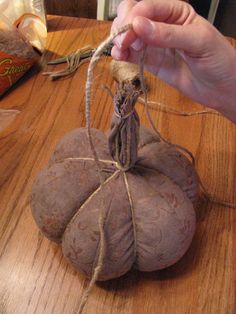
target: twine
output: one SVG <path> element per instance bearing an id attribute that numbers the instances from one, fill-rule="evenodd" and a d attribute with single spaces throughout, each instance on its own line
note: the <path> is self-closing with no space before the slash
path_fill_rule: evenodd
<path id="1" fill-rule="evenodd" d="M 93 142 L 91 131 L 91 90 L 93 78 L 93 71 L 95 66 L 103 53 L 111 44 L 115 37 L 122 33 L 126 32 L 128 30 L 133 26 L 129 24 L 122 27 L 113 33 L 99 45 L 92 57 L 88 67 L 87 78 L 85 88 L 85 97 L 86 99 L 85 104 L 86 108 L 85 112 L 86 118 L 86 126 L 89 143 L 94 160 L 96 166 L 98 171 L 100 182 L 102 187 L 104 183 L 104 179 L 98 156 Z M 78 313 L 81 314 L 86 303 L 90 292 L 96 281 L 102 269 L 105 252 L 105 244 L 104 227 L 105 217 L 104 212 L 100 211 L 99 221 L 100 239 L 100 245 L 99 256 L 98 260 L 97 265 L 94 270 L 91 280 L 82 297 Z"/>
<path id="2" fill-rule="evenodd" d="M 89 161 L 94 161 L 94 158 L 86 157 L 68 157 L 62 160 L 59 160 L 59 162 L 62 162 L 66 160 L 74 160 Z M 105 163 L 113 165 L 116 165 L 116 162 L 111 160 L 109 160 L 99 159 L 99 162 Z"/>
<path id="3" fill-rule="evenodd" d="M 58 64 L 66 62 L 68 66 L 64 69 L 57 71 L 51 71 L 43 72 L 42 75 L 48 75 L 51 80 L 56 80 L 67 76 L 70 75 L 76 71 L 80 66 L 86 62 L 88 62 L 94 50 L 91 46 L 86 46 L 84 47 L 79 49 L 69 55 L 62 58 L 57 59 L 48 63 L 50 65 Z"/>
<path id="4" fill-rule="evenodd" d="M 221 116 L 221 113 L 218 112 L 212 109 L 196 111 L 190 112 L 177 110 L 163 103 L 156 101 L 152 101 L 148 100 L 147 103 L 149 108 L 154 110 L 158 108 L 163 112 L 165 113 L 169 113 L 174 115 L 190 117 L 191 116 L 201 115 L 208 114 L 218 115 Z M 138 102 L 144 105 L 145 105 L 145 99 L 142 98 L 142 97 L 138 97 Z"/>
<path id="5" fill-rule="evenodd" d="M 104 221 L 102 216 L 100 216 L 99 219 L 99 223 L 100 241 L 100 245 L 98 261 L 96 266 L 94 269 L 94 273 L 91 279 L 89 284 L 84 293 L 78 310 L 78 313 L 82 313 L 85 305 L 86 305 L 87 301 L 87 300 L 94 285 L 97 280 L 98 277 L 103 265 L 103 260 L 105 253 L 105 240 L 104 225 Z"/>
<path id="6" fill-rule="evenodd" d="M 197 111 L 187 112 L 189 111 L 181 111 L 174 108 L 158 101 L 148 100 L 147 103 L 148 107 L 153 110 L 159 109 L 162 112 L 171 114 L 179 116 L 189 117 L 199 115 L 210 114 L 222 116 L 222 114 L 212 109 L 203 110 Z M 102 88 L 107 92 L 109 96 L 113 99 L 114 96 L 111 90 L 107 85 L 103 85 Z M 145 105 L 145 99 L 141 97 L 138 97 L 137 102 L 143 105 Z"/>

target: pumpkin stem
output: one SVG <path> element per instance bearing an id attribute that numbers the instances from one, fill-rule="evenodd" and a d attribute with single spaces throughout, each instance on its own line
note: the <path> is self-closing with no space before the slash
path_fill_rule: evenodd
<path id="1" fill-rule="evenodd" d="M 130 81 L 125 81 L 117 84 L 117 89 L 115 95 L 113 99 L 114 108 L 114 112 L 108 141 L 110 153 L 112 157 L 117 163 L 118 168 L 123 171 L 126 171 L 133 167 L 137 160 L 140 121 L 137 113 L 134 108 L 137 100 L 140 94 L 140 88 L 137 88 L 137 85 Z"/>

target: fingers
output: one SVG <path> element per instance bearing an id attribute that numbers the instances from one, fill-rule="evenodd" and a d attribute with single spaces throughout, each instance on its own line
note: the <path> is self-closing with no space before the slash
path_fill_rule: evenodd
<path id="1" fill-rule="evenodd" d="M 172 86 L 179 88 L 185 92 L 185 94 L 190 95 L 191 87 L 192 78 L 192 74 L 189 68 L 185 63 L 181 57 L 176 51 L 175 49 L 170 49 L 156 48 L 148 46 L 146 51 L 145 64 L 145 70 L 149 71 Z M 128 61 L 134 63 L 139 64 L 140 60 L 140 53 L 132 49 L 121 51 L 116 47 L 114 45 L 113 49 L 113 53 L 116 57 L 115 59 L 122 61 Z"/>
<path id="2" fill-rule="evenodd" d="M 128 50 L 122 51 L 117 47 L 115 46 L 114 45 L 111 51 L 111 55 L 115 60 L 124 61 L 128 61 L 129 53 L 129 51 Z"/>
<path id="3" fill-rule="evenodd" d="M 119 17 L 120 21 L 121 22 L 125 19 L 130 12 L 133 7 L 137 4 L 137 1 L 133 0 L 127 0 L 120 2 L 120 3 L 117 9 L 117 16 Z"/>
<path id="4" fill-rule="evenodd" d="M 197 24 L 181 25 L 175 25 L 159 22 L 154 22 L 146 18 L 142 17 L 136 17 L 133 21 L 133 28 L 138 37 L 147 45 L 164 48 L 174 48 L 183 50 L 188 53 L 199 53 L 203 51 L 208 45 L 207 40 L 205 43 L 204 40 L 208 38 L 208 42 L 212 36 L 210 35 L 211 29 L 204 26 L 204 34 L 202 34 L 202 26 Z"/>
<path id="5" fill-rule="evenodd" d="M 155 21 L 164 22 L 166 23 L 179 25 L 183 25 L 190 22 L 191 20 L 196 14 L 192 6 L 187 3 L 183 1 L 171 0 L 165 1 L 167 0 L 145 0 L 140 2 L 135 6 L 131 10 L 128 14 L 134 18 L 138 16 L 142 16 Z"/>
<path id="6" fill-rule="evenodd" d="M 137 2 L 133 0 L 125 0 L 127 1 L 122 1 L 119 5 L 117 11 L 117 17 L 113 22 L 111 29 L 111 32 L 113 32 L 119 28 L 119 27 L 123 26 L 132 22 L 132 18 L 129 15 L 129 13 L 133 7 L 137 4 Z M 135 32 L 134 34 L 133 30 L 129 30 L 124 34 L 118 35 L 113 41 L 116 46 L 120 49 L 122 48 L 122 44 L 124 37 L 127 37 L 129 42 L 131 42 L 135 41 L 136 37 Z"/>
<path id="7" fill-rule="evenodd" d="M 194 9 L 188 4 L 186 2 L 174 0 L 144 0 L 140 2 L 136 2 L 132 0 L 125 0 L 119 5 L 118 10 L 118 16 L 114 22 L 112 26 L 112 30 L 121 26 L 129 23 L 133 23 L 134 19 L 139 16 L 147 18 L 154 21 L 163 22 L 170 24 L 183 25 L 188 24 L 192 22 L 196 16 Z M 132 31 L 128 31 L 128 32 L 117 37 L 117 38 L 114 42 L 120 50 L 125 50 L 131 45 L 132 45 L 137 38 L 136 34 Z"/>

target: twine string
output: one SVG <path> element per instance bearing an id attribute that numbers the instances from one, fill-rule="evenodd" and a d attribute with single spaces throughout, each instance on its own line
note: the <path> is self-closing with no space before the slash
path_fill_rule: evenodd
<path id="1" fill-rule="evenodd" d="M 188 117 L 199 115 L 210 114 L 217 115 L 221 116 L 222 115 L 218 112 L 212 109 L 211 109 L 196 111 L 189 112 L 185 111 L 181 111 L 171 107 L 161 102 L 148 100 L 147 103 L 149 108 L 154 110 L 158 108 L 163 112 L 165 113 L 169 113 L 174 115 Z M 145 105 L 145 99 L 141 97 L 139 97 L 138 100 L 138 102 L 144 105 Z"/>
<path id="2" fill-rule="evenodd" d="M 98 223 L 99 225 L 100 240 L 99 247 L 99 254 L 97 264 L 94 269 L 93 275 L 90 281 L 88 286 L 85 291 L 82 297 L 81 302 L 79 307 L 78 312 L 80 314 L 82 313 L 84 308 L 86 304 L 91 291 L 95 283 L 96 282 L 101 271 L 103 266 L 103 261 L 105 254 L 105 239 L 104 224 L 104 220 L 102 214 L 101 216 L 100 214 Z"/>
<path id="3" fill-rule="evenodd" d="M 86 84 L 85 87 L 85 103 L 86 127 L 88 139 L 89 143 L 96 167 L 98 171 L 101 187 L 102 187 L 104 182 L 104 178 L 98 156 L 93 141 L 91 131 L 91 90 L 93 78 L 93 74 L 94 68 L 97 63 L 102 55 L 104 51 L 106 51 L 116 36 L 129 30 L 133 25 L 129 24 L 110 34 L 98 47 L 94 53 L 91 59 L 88 67 Z M 87 301 L 89 295 L 91 290 L 99 276 L 102 269 L 105 253 L 105 237 L 104 232 L 105 216 L 104 212 L 100 209 L 99 222 L 100 246 L 98 260 L 96 267 L 94 269 L 92 277 L 88 286 L 85 290 L 83 295 L 81 301 L 78 313 L 81 314 Z"/>
<path id="4" fill-rule="evenodd" d="M 158 109 L 162 112 L 171 114 L 179 116 L 190 117 L 200 115 L 211 114 L 215 115 L 222 116 L 222 114 L 218 112 L 213 109 L 209 109 L 197 111 L 184 111 L 178 110 L 159 101 L 147 100 L 147 104 L 149 108 L 150 109 L 154 110 Z M 113 98 L 114 96 L 111 90 L 108 85 L 103 84 L 102 87 L 113 100 Z M 137 102 L 143 105 L 145 105 L 145 99 L 140 96 L 139 96 L 137 100 Z"/>
<path id="5" fill-rule="evenodd" d="M 76 71 L 80 66 L 86 62 L 88 62 L 94 50 L 91 46 L 85 46 L 85 47 L 77 49 L 76 51 L 62 58 L 61 58 L 48 62 L 48 65 L 54 65 L 63 63 L 67 63 L 67 67 L 61 70 L 57 71 L 51 71 L 43 72 L 42 75 L 48 75 L 51 80 L 56 80 L 67 76 L 70 75 Z"/>

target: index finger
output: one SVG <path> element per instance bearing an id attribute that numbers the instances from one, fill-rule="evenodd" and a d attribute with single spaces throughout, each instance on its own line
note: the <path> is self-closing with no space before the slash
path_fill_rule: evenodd
<path id="1" fill-rule="evenodd" d="M 195 16 L 195 12 L 193 8 L 187 3 L 182 1 L 170 0 L 147 0 L 136 3 L 131 9 L 127 16 L 121 20 L 118 19 L 119 26 L 121 26 L 121 22 L 124 23 L 132 23 L 135 17 L 140 16 L 145 17 L 149 19 L 154 21 L 163 22 L 168 24 L 183 25 L 191 23 L 192 18 Z M 119 38 L 118 42 L 120 50 L 126 50 L 134 41 L 137 37 L 134 32 L 129 31 Z"/>
<path id="2" fill-rule="evenodd" d="M 117 16 L 113 22 L 112 25 L 111 29 L 111 33 L 115 32 L 118 29 L 122 26 L 126 25 L 127 24 L 131 24 L 131 18 L 129 15 L 129 13 L 133 7 L 137 4 L 137 2 L 133 0 L 125 0 L 127 1 L 122 1 L 119 5 L 117 9 Z M 136 36 L 132 29 L 123 34 L 119 35 L 115 38 L 113 42 L 119 49 L 121 48 L 121 44 L 125 36 L 127 36 L 130 42 L 134 41 L 136 38 Z"/>

